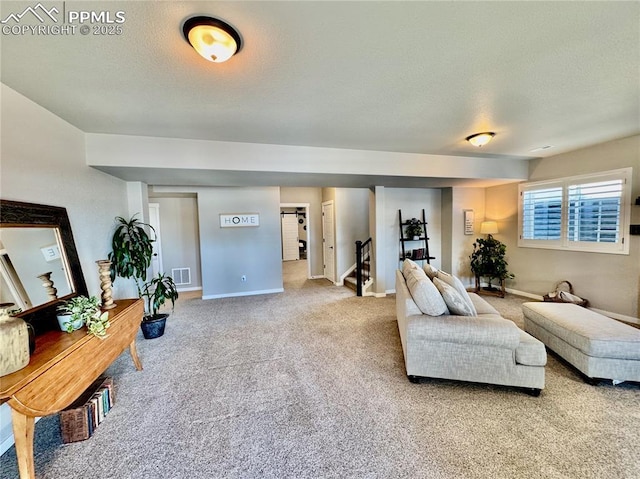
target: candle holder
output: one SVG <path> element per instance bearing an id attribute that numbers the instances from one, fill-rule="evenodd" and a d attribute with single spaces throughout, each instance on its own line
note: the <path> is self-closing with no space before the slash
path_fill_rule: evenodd
<path id="1" fill-rule="evenodd" d="M 112 293 L 112 284 L 110 271 L 111 261 L 107 260 L 99 260 L 95 262 L 98 265 L 100 280 L 102 307 L 103 310 L 113 309 L 117 304 L 113 302 Z"/>
<path id="2" fill-rule="evenodd" d="M 57 294 L 57 290 L 54 286 L 54 282 L 50 278 L 53 272 L 47 272 L 37 276 L 42 282 L 42 286 L 44 287 L 46 292 L 48 296 L 48 301 L 54 301 L 58 299 Z"/>

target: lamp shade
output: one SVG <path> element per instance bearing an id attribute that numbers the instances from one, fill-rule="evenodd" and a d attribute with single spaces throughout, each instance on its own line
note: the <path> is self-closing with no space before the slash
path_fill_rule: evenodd
<path id="1" fill-rule="evenodd" d="M 183 30 L 184 37 L 199 54 L 208 61 L 219 63 L 226 61 L 241 49 L 242 44 L 240 36 L 235 29 L 223 21 L 209 17 L 198 16 L 189 19 L 184 23 Z"/>
<path id="2" fill-rule="evenodd" d="M 497 234 L 498 232 L 497 222 L 493 221 L 484 221 L 481 223 L 480 234 Z"/>

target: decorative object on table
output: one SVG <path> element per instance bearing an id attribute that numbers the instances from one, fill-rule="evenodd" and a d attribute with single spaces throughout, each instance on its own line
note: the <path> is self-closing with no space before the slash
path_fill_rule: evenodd
<path id="1" fill-rule="evenodd" d="M 423 232 L 422 223 L 416 218 L 412 218 L 407 221 L 406 225 L 405 234 L 407 239 L 419 240 Z"/>
<path id="2" fill-rule="evenodd" d="M 141 328 L 146 339 L 152 339 L 163 335 L 167 318 L 170 315 L 166 313 L 159 313 L 159 309 L 163 306 L 166 301 L 170 300 L 172 305 L 172 310 L 178 297 L 178 293 L 174 282 L 171 277 L 160 273 L 144 285 L 142 295 L 146 298 L 148 314 L 142 323 Z"/>
<path id="3" fill-rule="evenodd" d="M 470 257 L 470 263 L 471 269 L 475 276 L 476 284 L 475 292 L 482 294 L 488 294 L 503 297 L 505 296 L 505 288 L 504 283 L 506 279 L 511 279 L 516 276 L 507 270 L 508 263 L 505 259 L 506 250 L 506 246 L 491 235 L 497 233 L 497 225 L 493 222 L 483 222 L 481 226 L 481 233 L 487 234 L 487 239 L 477 238 L 473 245 L 474 249 Z M 488 279 L 488 285 L 483 287 L 481 284 L 482 277 Z M 494 280 L 498 280 L 500 285 L 494 286 L 492 284 Z"/>
<path id="4" fill-rule="evenodd" d="M 14 303 L 3 303 L 0 308 L 0 376 L 10 374 L 23 368 L 29 364 L 30 356 L 30 352 L 29 329 L 27 323 L 22 319 L 17 317 L 11 316 L 10 311 Z"/>
<path id="5" fill-rule="evenodd" d="M 48 301 L 54 301 L 58 299 L 57 294 L 57 290 L 54 286 L 54 282 L 50 278 L 53 272 L 47 272 L 36 276 L 43 282 L 42 286 L 44 287 L 48 297 Z"/>
<path id="6" fill-rule="evenodd" d="M 117 306 L 114 302 L 112 296 L 111 266 L 112 262 L 108 260 L 100 260 L 96 261 L 99 271 L 101 293 L 102 307 L 103 310 L 107 310 L 112 309 Z"/>
<path id="7" fill-rule="evenodd" d="M 162 272 L 146 283 L 147 271 L 151 264 L 153 252 L 153 243 L 155 239 L 155 231 L 152 226 L 142 222 L 134 216 L 128 221 L 121 217 L 116 217 L 117 225 L 112 238 L 112 250 L 108 256 L 111 263 L 111 277 L 114 281 L 116 276 L 134 279 L 140 298 L 145 298 L 146 312 L 141 325 L 144 337 L 148 339 L 163 336 L 168 313 L 161 317 L 157 317 L 159 309 L 167 300 L 171 300 L 173 306 L 178 297 L 177 289 L 172 278 Z M 147 234 L 146 227 L 153 233 L 153 237 Z M 154 331 L 145 333 L 145 329 Z"/>
<path id="8" fill-rule="evenodd" d="M 574 294 L 573 285 L 568 281 L 564 280 L 557 283 L 553 291 L 543 296 L 543 300 L 547 302 L 570 303 L 585 307 L 588 307 L 588 300 L 580 297 Z"/>
<path id="9" fill-rule="evenodd" d="M 69 333 L 81 328 L 87 321 L 97 313 L 100 313 L 100 305 L 99 300 L 96 296 L 88 297 L 79 295 L 62 302 L 57 306 L 57 317 L 61 330 L 65 331 Z"/>

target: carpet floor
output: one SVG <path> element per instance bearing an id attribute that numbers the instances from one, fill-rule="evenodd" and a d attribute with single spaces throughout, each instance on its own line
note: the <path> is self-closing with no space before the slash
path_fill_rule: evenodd
<path id="1" fill-rule="evenodd" d="M 115 380 L 116 405 L 88 441 L 62 444 L 58 415 L 44 418 L 36 424 L 35 457 L 37 477 L 50 479 L 307 478 L 640 478 L 640 385 L 632 384 L 590 386 L 576 371 L 553 354 L 549 354 L 544 391 L 535 399 L 514 388 L 431 379 L 415 385 L 407 381 L 395 315 L 395 298 L 356 297 L 351 290 L 320 280 L 307 280 L 305 260 L 284 263 L 285 293 L 204 301 L 186 297 L 179 299 L 162 338 L 147 341 L 140 334 L 137 348 L 145 370 L 137 372 L 127 351 L 105 372 Z M 486 298 L 505 316 L 522 328 L 521 299 L 510 295 L 506 299 Z M 18 478 L 14 447 L 0 458 L 2 479 Z"/>

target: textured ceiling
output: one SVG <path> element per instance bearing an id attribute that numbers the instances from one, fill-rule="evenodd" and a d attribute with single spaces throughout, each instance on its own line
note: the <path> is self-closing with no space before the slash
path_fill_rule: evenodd
<path id="1" fill-rule="evenodd" d="M 518 159 L 551 155 L 640 132 L 640 2 L 328 2 L 157 2 L 65 2 L 44 2 L 68 10 L 124 11 L 126 20 L 119 35 L 2 35 L 1 81 L 86 132 L 189 138 L 245 142 L 471 156 L 476 155 Z M 210 13 L 237 27 L 245 42 L 242 51 L 225 64 L 208 63 L 199 57 L 181 37 L 181 26 L 186 17 Z M 497 132 L 495 141 L 479 150 L 467 144 L 463 137 L 483 129 Z M 38 2 L 1 2 L 0 15 L 8 26 L 17 22 L 8 16 Z M 547 145 L 554 146 L 546 150 L 531 151 Z M 26 15 L 19 23 L 30 22 Z"/>

